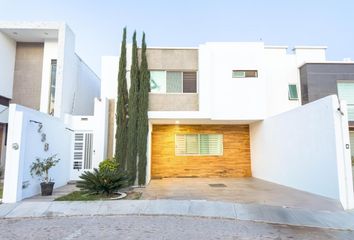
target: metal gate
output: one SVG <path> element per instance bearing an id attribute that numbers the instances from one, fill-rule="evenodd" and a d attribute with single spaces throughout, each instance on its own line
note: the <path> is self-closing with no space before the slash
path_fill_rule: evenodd
<path id="1" fill-rule="evenodd" d="M 73 141 L 73 149 L 72 153 L 73 153 L 71 165 L 71 180 L 75 180 L 79 179 L 79 176 L 86 170 L 91 170 L 92 168 L 92 159 L 93 151 L 92 147 L 93 141 L 93 133 L 91 132 L 86 132 L 76 131 L 74 132 Z"/>

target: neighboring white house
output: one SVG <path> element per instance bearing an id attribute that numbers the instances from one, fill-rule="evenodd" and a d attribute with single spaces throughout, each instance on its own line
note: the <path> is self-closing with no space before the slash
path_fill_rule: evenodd
<path id="1" fill-rule="evenodd" d="M 94 115 L 95 98 L 100 97 L 100 79 L 80 58 L 75 52 L 75 37 L 73 32 L 65 23 L 55 22 L 0 22 L 0 147 L 1 165 L 3 169 L 6 160 L 4 191 L 4 201 L 17 201 L 39 192 L 39 187 L 34 183 L 29 175 L 29 164 L 34 161 L 36 157 L 45 157 L 51 154 L 58 153 L 61 160 L 58 169 L 62 169 L 57 178 L 57 186 L 63 185 L 70 180 L 70 167 L 73 163 L 73 157 L 71 141 L 76 132 L 74 122 L 80 120 L 86 123 L 89 117 L 81 118 L 81 115 Z M 49 143 L 49 150 L 45 151 L 42 144 Z M 15 186 L 24 186 L 23 190 L 16 191 Z M 88 146 L 93 138 L 88 138 Z M 83 125 L 77 129 L 82 131 Z M 85 132 L 89 135 L 93 132 Z M 44 140 L 41 134 L 45 134 Z"/>
<path id="2" fill-rule="evenodd" d="M 147 183 L 152 178 L 175 177 L 247 177 L 251 176 L 340 200 L 345 208 L 353 208 L 353 188 L 350 158 L 350 149 L 345 148 L 349 142 L 347 114 L 341 115 L 338 110 L 339 104 L 336 96 L 331 96 L 301 107 L 299 66 L 306 62 L 314 61 L 319 62 L 326 61 L 325 53 L 326 47 L 298 46 L 289 54 L 286 46 L 267 46 L 260 42 L 251 43 L 205 43 L 196 48 L 152 47 L 147 49 L 148 64 L 150 72 L 151 91 L 149 97 L 149 122 Z M 108 157 L 112 157 L 114 152 L 115 106 L 117 91 L 118 57 L 102 57 L 102 75 L 101 98 L 107 98 L 109 102 L 107 149 Z M 131 56 L 127 55 L 127 71 L 130 67 Z M 129 71 L 127 77 L 129 87 Z"/>

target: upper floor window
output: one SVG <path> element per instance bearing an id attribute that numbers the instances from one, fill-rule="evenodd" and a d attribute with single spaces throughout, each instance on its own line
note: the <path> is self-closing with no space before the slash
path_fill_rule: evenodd
<path id="1" fill-rule="evenodd" d="M 56 59 L 52 59 L 51 62 L 51 70 L 50 83 L 49 100 L 48 108 L 48 112 L 50 115 L 54 115 L 54 108 L 55 98 L 56 80 L 57 60 Z"/>
<path id="2" fill-rule="evenodd" d="M 256 70 L 233 70 L 232 73 L 232 78 L 257 78 L 258 76 L 258 71 Z"/>
<path id="3" fill-rule="evenodd" d="M 297 85 L 295 84 L 289 84 L 288 87 L 288 94 L 289 100 L 296 100 L 300 99 L 298 97 Z"/>
<path id="4" fill-rule="evenodd" d="M 169 71 L 150 71 L 150 84 L 152 93 L 197 93 L 197 72 Z"/>

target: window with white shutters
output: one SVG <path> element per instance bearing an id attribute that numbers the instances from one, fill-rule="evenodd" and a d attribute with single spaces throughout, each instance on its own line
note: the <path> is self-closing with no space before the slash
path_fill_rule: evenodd
<path id="1" fill-rule="evenodd" d="M 195 156 L 213 156 L 223 155 L 223 134 L 176 134 L 175 139 L 175 155 L 180 156 L 188 155 Z"/>

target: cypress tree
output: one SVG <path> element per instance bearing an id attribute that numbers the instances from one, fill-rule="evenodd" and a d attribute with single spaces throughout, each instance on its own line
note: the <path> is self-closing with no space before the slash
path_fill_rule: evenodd
<path id="1" fill-rule="evenodd" d="M 118 91 L 116 109 L 116 128 L 115 141 L 116 139 L 115 146 L 115 158 L 118 163 L 121 169 L 126 169 L 126 153 L 127 131 L 128 99 L 128 95 L 126 77 L 126 27 L 123 30 L 123 37 L 121 46 L 121 50 L 119 63 L 118 82 Z"/>
<path id="2" fill-rule="evenodd" d="M 139 158 L 138 167 L 138 185 L 145 185 L 146 179 L 147 147 L 148 123 L 148 107 L 150 84 L 150 74 L 148 70 L 148 65 L 146 55 L 146 50 L 145 33 L 143 33 L 142 44 L 141 57 L 141 61 L 140 70 L 138 103 L 139 103 L 138 128 L 138 160 Z"/>
<path id="3" fill-rule="evenodd" d="M 132 63 L 130 73 L 130 77 L 131 85 L 129 91 L 129 101 L 128 110 L 129 114 L 128 129 L 128 133 L 127 156 L 127 168 L 131 178 L 130 184 L 134 184 L 136 178 L 137 168 L 137 131 L 138 109 L 139 75 L 139 68 L 138 57 L 136 35 L 135 31 L 133 37 L 132 56 Z"/>

